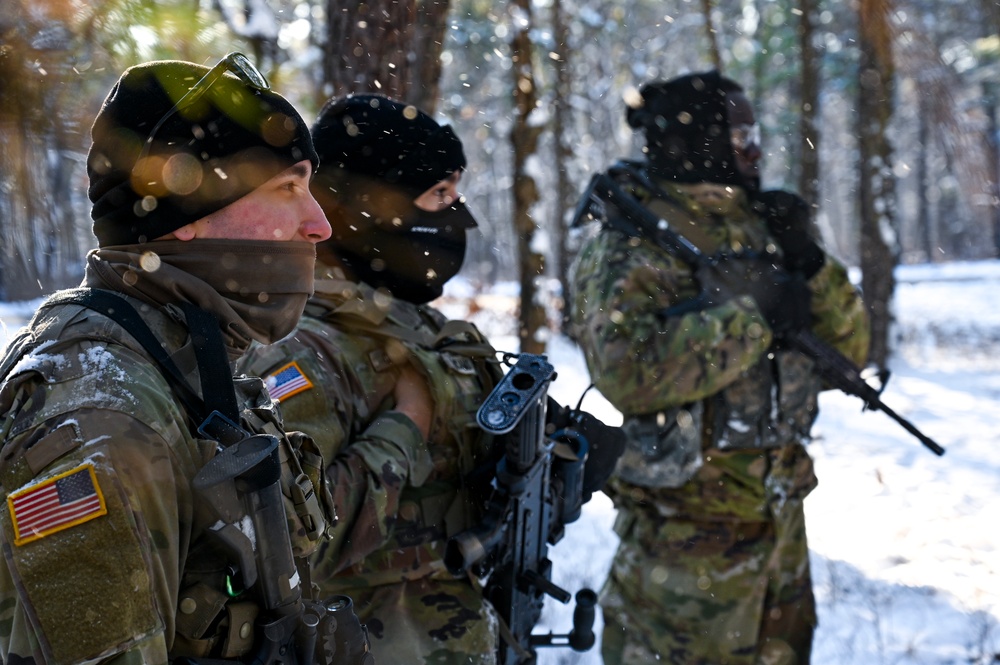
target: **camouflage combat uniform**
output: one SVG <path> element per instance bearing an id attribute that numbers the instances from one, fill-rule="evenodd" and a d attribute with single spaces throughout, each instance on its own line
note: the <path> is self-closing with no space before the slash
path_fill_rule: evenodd
<path id="1" fill-rule="evenodd" d="M 382 663 L 495 663 L 497 644 L 497 619 L 477 584 L 448 574 L 443 563 L 445 539 L 475 523 L 482 500 L 467 479 L 491 465 L 491 441 L 475 423 L 475 412 L 499 377 L 493 351 L 471 324 L 445 320 L 441 313 L 425 305 L 414 305 L 360 283 L 334 279 L 319 265 L 315 293 L 295 334 L 276 344 L 251 351 L 245 369 L 265 378 L 288 426 L 312 435 L 328 461 L 339 522 L 314 559 L 313 580 L 326 593 L 345 593 L 354 597 L 357 614 L 369 629 L 373 652 Z M 391 390 L 402 363 L 410 363 L 426 377 L 436 406 L 427 443 L 411 420 L 392 408 Z M 383 404 L 375 396 L 389 393 Z"/>
<path id="2" fill-rule="evenodd" d="M 818 381 L 806 356 L 771 348 L 772 332 L 751 296 L 741 296 L 714 307 L 665 317 L 663 311 L 696 297 L 699 289 L 689 266 L 648 241 L 604 229 L 585 244 L 575 266 L 573 304 L 577 336 L 596 387 L 624 414 L 630 442 L 608 490 L 620 511 L 614 528 L 622 540 L 601 598 L 606 625 L 602 648 L 605 663 L 806 664 L 815 620 L 802 501 L 817 483 L 804 445 L 817 412 Z M 763 220 L 750 210 L 744 190 L 711 184 L 679 185 L 660 183 L 676 201 L 645 200 L 647 206 L 708 255 L 721 250 L 763 250 L 772 243 Z M 810 282 L 814 333 L 857 362 L 863 361 L 868 343 L 866 313 L 843 267 L 830 257 Z"/>
<path id="3" fill-rule="evenodd" d="M 219 450 L 216 441 L 192 437 L 189 421 L 161 370 L 139 343 L 118 324 L 94 310 L 74 303 L 41 308 L 24 332 L 11 342 L 3 368 L 9 371 L 0 390 L 3 447 L 0 459 L 0 490 L 6 500 L 0 508 L 0 536 L 6 565 L 0 566 L 0 655 L 6 664 L 96 662 L 165 663 L 180 656 L 236 659 L 254 651 L 257 604 L 253 592 L 231 588 L 227 558 L 210 534 L 219 519 L 192 489 L 191 479 Z M 297 514 L 286 478 L 306 472 L 316 485 L 299 476 L 299 487 L 312 495 L 308 510 L 319 508 L 316 497 L 329 496 L 315 453 L 309 456 L 318 466 L 301 466 L 260 379 L 236 378 L 236 392 L 245 430 L 278 436 L 283 458 L 283 486 L 296 555 L 308 556 L 326 523 L 320 520 L 308 534 Z M 198 370 L 182 314 L 175 308 L 155 309 L 138 299 L 128 299 L 198 392 Z M 299 435 L 294 447 L 312 444 Z M 34 507 L 46 501 L 45 513 Z"/>

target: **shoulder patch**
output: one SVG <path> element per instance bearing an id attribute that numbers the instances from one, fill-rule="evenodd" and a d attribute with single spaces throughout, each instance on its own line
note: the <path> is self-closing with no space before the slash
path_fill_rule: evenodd
<path id="1" fill-rule="evenodd" d="M 107 514 L 105 500 L 92 465 L 84 464 L 46 480 L 10 494 L 7 499 L 15 535 L 15 544 L 20 546 Z"/>
<path id="2" fill-rule="evenodd" d="M 297 362 L 293 361 L 281 367 L 264 378 L 265 385 L 272 399 L 280 402 L 284 399 L 312 388 L 314 384 L 305 376 Z"/>

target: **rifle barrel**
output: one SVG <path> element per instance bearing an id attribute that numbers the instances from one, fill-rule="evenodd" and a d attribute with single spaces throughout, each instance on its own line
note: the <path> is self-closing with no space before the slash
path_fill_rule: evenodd
<path id="1" fill-rule="evenodd" d="M 946 450 L 903 417 L 899 415 L 882 401 L 877 390 L 873 388 L 862 378 L 860 370 L 849 359 L 821 340 L 808 330 L 802 330 L 787 334 L 783 339 L 786 344 L 815 360 L 817 370 L 823 379 L 845 393 L 861 398 L 869 409 L 881 411 L 894 420 L 930 450 L 940 457 Z"/>

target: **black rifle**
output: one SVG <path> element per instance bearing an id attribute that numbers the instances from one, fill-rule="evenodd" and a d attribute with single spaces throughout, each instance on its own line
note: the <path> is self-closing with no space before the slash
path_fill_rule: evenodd
<path id="1" fill-rule="evenodd" d="M 626 164 L 614 167 L 607 173 L 598 173 L 593 176 L 575 213 L 574 224 L 578 223 L 588 215 L 604 220 L 611 227 L 628 236 L 646 238 L 691 266 L 695 272 L 713 260 L 687 239 L 672 229 L 667 221 L 659 217 L 620 187 L 614 176 L 621 175 L 630 178 L 659 198 L 670 201 L 670 197 L 638 170 Z M 779 343 L 802 353 L 814 361 L 816 371 L 825 382 L 847 394 L 861 398 L 867 408 L 884 412 L 935 454 L 942 455 L 946 450 L 881 401 L 881 391 L 874 388 L 865 381 L 859 368 L 848 358 L 807 330 L 798 330 L 782 334 Z M 613 214 L 605 208 L 609 205 L 621 214 Z"/>
<path id="2" fill-rule="evenodd" d="M 444 563 L 454 575 L 470 570 L 479 577 L 489 576 L 484 593 L 502 618 L 500 664 L 535 663 L 534 647 L 567 646 L 582 652 L 592 647 L 596 639 L 592 630 L 597 599 L 596 592 L 585 588 L 577 592 L 572 632 L 562 635 L 535 635 L 531 633 L 541 614 L 545 594 L 567 604 L 572 594 L 551 582 L 551 562 L 547 557 L 548 545 L 557 543 L 564 535 L 564 526 L 579 518 L 583 501 L 583 470 L 588 448 L 587 440 L 570 429 L 546 435 L 547 389 L 556 374 L 544 356 L 523 354 L 485 400 L 477 414 L 477 422 L 485 431 L 505 437 L 504 458 L 497 464 L 496 485 L 481 524 L 448 539 Z"/>
<path id="3" fill-rule="evenodd" d="M 272 435 L 249 435 L 216 411 L 210 419 L 218 425 L 212 432 L 227 446 L 206 464 L 194 478 L 193 485 L 213 507 L 223 525 L 214 533 L 234 560 L 230 577 L 234 593 L 251 588 L 256 589 L 261 605 L 261 613 L 257 620 L 257 650 L 246 662 L 252 665 L 374 665 L 366 630 L 354 613 L 351 599 L 346 596 L 335 596 L 320 602 L 303 599 L 300 578 L 287 532 L 285 510 L 280 484 L 279 441 Z M 235 662 L 209 659 L 191 659 L 190 663 L 201 665 Z M 244 531 L 247 520 L 253 532 L 253 542 Z"/>

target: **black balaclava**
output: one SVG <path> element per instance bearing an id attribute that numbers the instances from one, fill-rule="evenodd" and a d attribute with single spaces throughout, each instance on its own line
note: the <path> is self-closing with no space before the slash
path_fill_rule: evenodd
<path id="1" fill-rule="evenodd" d="M 456 171 L 461 171 L 466 164 L 461 142 L 448 125 L 442 126 L 416 108 L 376 95 L 359 95 L 328 101 L 312 129 L 313 141 L 322 163 L 312 184 L 313 193 L 326 212 L 333 231 L 331 238 L 320 246 L 320 256 L 329 251 L 360 280 L 377 288 L 387 288 L 395 297 L 421 305 L 441 295 L 445 283 L 458 272 L 464 259 L 467 229 L 477 224 L 461 200 L 439 212 L 428 212 L 414 206 L 414 199 Z"/>
<path id="2" fill-rule="evenodd" d="M 642 103 L 638 108 L 628 107 L 626 120 L 634 128 L 645 130 L 647 159 L 651 173 L 658 177 L 680 183 L 701 183 L 706 182 L 739 186 L 754 191 L 758 184 L 739 174 L 735 165 L 735 155 L 732 149 L 726 97 L 728 93 L 741 92 L 742 88 L 732 80 L 722 77 L 716 70 L 682 76 L 669 81 L 648 83 L 641 88 Z"/>

